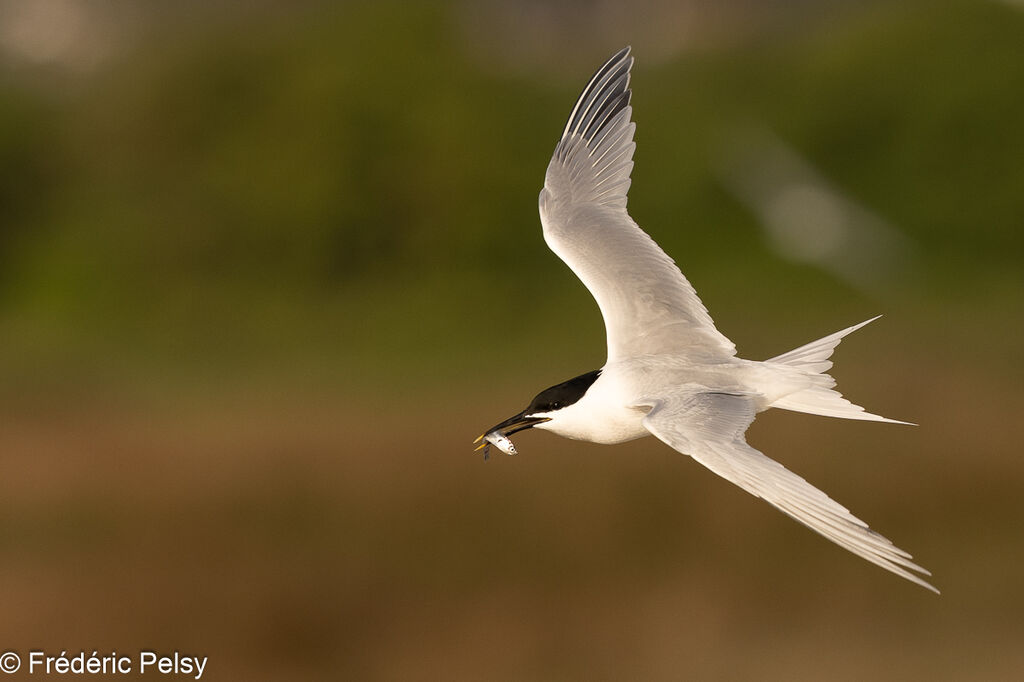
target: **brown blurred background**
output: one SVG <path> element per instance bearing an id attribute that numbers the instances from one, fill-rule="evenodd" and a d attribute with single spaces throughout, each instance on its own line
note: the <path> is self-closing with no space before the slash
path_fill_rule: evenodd
<path id="1" fill-rule="evenodd" d="M 5 0 L 0 12 L 0 652 L 183 652 L 210 657 L 203 680 L 331 680 L 1018 679 L 1024 667 L 1021 494 L 1024 466 L 1018 435 L 1024 375 L 1024 12 L 1019 2 L 657 2 L 646 5 L 591 2 L 160 2 Z M 880 313 L 885 317 L 846 340 L 835 357 L 840 390 L 872 411 L 921 424 L 915 428 L 770 412 L 755 422 L 749 441 L 831 494 L 933 571 L 938 597 L 847 554 L 652 439 L 606 448 L 527 431 L 516 441 L 522 455 L 482 461 L 470 441 L 547 386 L 603 364 L 602 320 L 587 292 L 543 244 L 535 206 L 545 167 L 572 102 L 596 66 L 625 43 L 633 45 L 636 162 L 630 212 L 677 261 L 743 357 L 765 358 Z"/>

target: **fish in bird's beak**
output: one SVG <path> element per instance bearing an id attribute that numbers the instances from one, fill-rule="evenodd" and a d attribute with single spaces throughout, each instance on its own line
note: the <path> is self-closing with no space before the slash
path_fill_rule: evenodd
<path id="1" fill-rule="evenodd" d="M 506 455 L 516 455 L 517 451 L 509 436 L 538 424 L 550 420 L 545 417 L 530 417 L 522 412 L 496 425 L 477 438 L 474 442 L 479 444 L 476 450 L 484 449 L 484 459 L 488 459 L 490 446 L 493 445 Z"/>

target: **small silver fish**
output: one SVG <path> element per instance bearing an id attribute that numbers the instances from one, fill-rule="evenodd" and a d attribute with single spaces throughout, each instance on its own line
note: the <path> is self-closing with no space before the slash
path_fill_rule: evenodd
<path id="1" fill-rule="evenodd" d="M 514 445 L 510 439 L 497 431 L 493 431 L 477 438 L 475 442 L 479 443 L 481 440 L 485 441 L 477 447 L 477 450 L 483 448 L 485 460 L 489 458 L 489 451 L 492 444 L 502 452 L 507 455 L 516 455 L 517 453 Z"/>

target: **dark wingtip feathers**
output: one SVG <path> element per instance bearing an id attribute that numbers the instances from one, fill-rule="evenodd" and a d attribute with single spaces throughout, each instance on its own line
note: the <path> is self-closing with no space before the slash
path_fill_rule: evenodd
<path id="1" fill-rule="evenodd" d="M 626 46 L 613 56 L 600 67 L 585 87 L 570 115 L 562 135 L 563 140 L 574 135 L 581 135 L 589 144 L 605 126 L 617 114 L 629 105 L 631 98 L 631 92 L 629 88 L 630 72 L 634 59 L 630 56 L 631 46 Z"/>

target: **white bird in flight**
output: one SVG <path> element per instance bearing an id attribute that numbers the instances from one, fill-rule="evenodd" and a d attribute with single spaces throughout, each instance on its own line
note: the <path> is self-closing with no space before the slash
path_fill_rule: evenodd
<path id="1" fill-rule="evenodd" d="M 829 358 L 842 338 L 876 317 L 765 361 L 740 359 L 732 342 L 718 331 L 692 286 L 673 261 L 630 217 L 626 208 L 634 147 L 629 84 L 633 59 L 628 46 L 609 59 L 591 79 L 574 106 L 548 168 L 538 203 L 545 241 L 590 290 L 600 309 L 606 326 L 607 360 L 603 367 L 541 391 L 525 410 L 499 423 L 477 439 L 486 457 L 490 444 L 509 455 L 517 453 L 508 436 L 534 426 L 568 438 L 606 444 L 620 443 L 653 434 L 660 440 L 858 556 L 926 588 L 939 592 L 916 573 L 931 575 L 904 552 L 817 488 L 749 445 L 743 436 L 758 412 L 774 408 L 842 418 L 908 424 L 866 412 L 833 389 Z"/>

